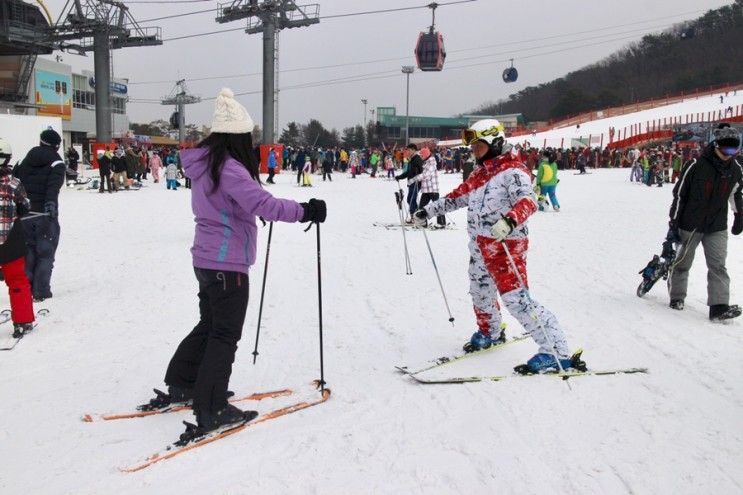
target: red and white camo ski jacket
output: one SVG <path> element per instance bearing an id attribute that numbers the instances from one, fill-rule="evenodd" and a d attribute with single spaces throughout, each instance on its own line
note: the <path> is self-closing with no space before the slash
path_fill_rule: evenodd
<path id="1" fill-rule="evenodd" d="M 517 224 L 507 239 L 519 239 L 528 237 L 526 221 L 537 209 L 536 197 L 532 188 L 530 173 L 521 159 L 517 150 L 513 149 L 515 153 L 507 152 L 493 159 L 486 160 L 481 167 L 471 174 L 467 180 L 443 198 L 428 204 L 425 208 L 429 218 L 462 208 L 467 207 L 468 233 L 474 238 L 478 236 L 491 237 L 491 227 L 504 216 L 511 218 Z"/>

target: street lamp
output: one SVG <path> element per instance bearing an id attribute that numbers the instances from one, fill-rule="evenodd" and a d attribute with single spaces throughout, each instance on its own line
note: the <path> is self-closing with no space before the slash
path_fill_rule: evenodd
<path id="1" fill-rule="evenodd" d="M 406 118 L 405 122 L 406 132 L 405 131 L 406 146 L 410 143 L 409 130 L 409 80 L 410 74 L 414 72 L 414 66 L 402 66 L 402 71 L 406 76 Z"/>
<path id="2" fill-rule="evenodd" d="M 364 113 L 363 111 L 364 119 L 364 123 L 363 127 L 364 131 L 364 146 L 366 146 L 366 121 L 367 115 L 366 108 L 368 101 L 366 98 L 362 98 L 361 101 L 363 103 L 364 107 Z"/>

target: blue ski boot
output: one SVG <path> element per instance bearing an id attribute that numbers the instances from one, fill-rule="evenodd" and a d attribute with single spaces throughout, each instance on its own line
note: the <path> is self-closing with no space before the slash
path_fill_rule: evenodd
<path id="1" fill-rule="evenodd" d="M 547 353 L 538 353 L 528 360 L 526 364 L 519 365 L 514 368 L 515 373 L 524 375 L 546 373 L 556 373 L 560 371 L 554 356 Z M 560 364 L 563 370 L 580 371 L 586 371 L 587 367 L 585 362 L 581 360 L 582 349 L 580 349 L 569 358 L 564 358 L 560 359 Z"/>
<path id="2" fill-rule="evenodd" d="M 506 341 L 505 332 L 506 324 L 502 323 L 499 331 L 495 336 L 491 333 L 486 334 L 481 331 L 475 332 L 472 336 L 469 342 L 468 342 L 463 346 L 463 350 L 467 353 L 469 353 L 487 349 L 494 345 L 500 345 Z"/>

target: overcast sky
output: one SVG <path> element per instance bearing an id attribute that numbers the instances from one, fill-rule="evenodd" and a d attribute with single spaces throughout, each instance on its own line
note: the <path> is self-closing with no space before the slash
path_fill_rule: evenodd
<path id="1" fill-rule="evenodd" d="M 603 58 L 645 34 L 658 31 L 682 21 L 697 18 L 707 10 L 729 4 L 732 0 L 522 0 L 518 2 L 499 0 L 480 0 L 454 5 L 441 5 L 436 12 L 436 27 L 443 35 L 448 55 L 443 72 L 416 73 L 410 76 L 410 115 L 452 116 L 504 97 L 523 88 L 548 81 Z M 398 12 L 323 19 L 311 27 L 281 31 L 280 40 L 281 87 L 279 122 L 281 129 L 290 121 L 305 123 L 312 117 L 338 130 L 364 121 L 362 98 L 368 99 L 367 111 L 378 106 L 396 106 L 399 114 L 405 114 L 405 78 L 400 72 L 401 65 L 414 65 L 413 49 L 419 32 L 427 29 L 431 20 L 429 8 Z M 206 98 L 214 97 L 221 87 L 230 87 L 236 92 L 258 92 L 239 97 L 257 123 L 261 124 L 261 104 L 262 36 L 236 31 L 188 39 L 167 41 L 159 47 L 121 49 L 113 52 L 114 76 L 128 78 L 131 99 L 154 99 L 168 95 L 177 79 L 186 78 L 190 93 Z M 164 41 L 174 37 L 245 26 L 246 20 L 218 25 L 215 12 L 187 16 L 142 23 L 143 26 L 162 26 Z M 138 1 L 124 2 L 138 21 L 217 7 L 218 1 Z M 424 5 L 428 0 L 318 0 L 321 17 L 357 12 Z M 130 102 L 128 114 L 132 122 L 145 122 L 169 116 L 173 109 L 162 105 Z M 187 107 L 187 123 L 210 124 L 213 107 L 212 100 Z M 352 76 L 367 76 L 374 79 L 291 90 L 294 85 L 332 80 Z M 92 51 L 89 57 L 62 54 L 64 63 L 72 64 L 74 70 L 93 69 Z M 500 76 L 511 57 L 520 74 L 518 82 L 505 85 Z M 44 0 L 56 21 L 66 0 Z M 306 70 L 291 70 L 329 65 L 341 67 Z M 206 77 L 218 78 L 204 81 L 191 80 Z"/>

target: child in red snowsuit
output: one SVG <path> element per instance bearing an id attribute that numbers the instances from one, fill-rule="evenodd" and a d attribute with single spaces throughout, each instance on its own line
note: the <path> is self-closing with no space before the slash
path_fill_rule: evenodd
<path id="1" fill-rule="evenodd" d="M 13 337 L 19 338 L 27 331 L 33 328 L 34 314 L 32 301 L 31 286 L 25 271 L 26 244 L 23 229 L 19 219 L 23 214 L 29 212 L 30 204 L 23 187 L 19 180 L 11 175 L 10 160 L 12 154 L 10 146 L 6 141 L 0 139 L 0 266 L 8 289 L 11 308 L 11 317 L 14 324 Z"/>

